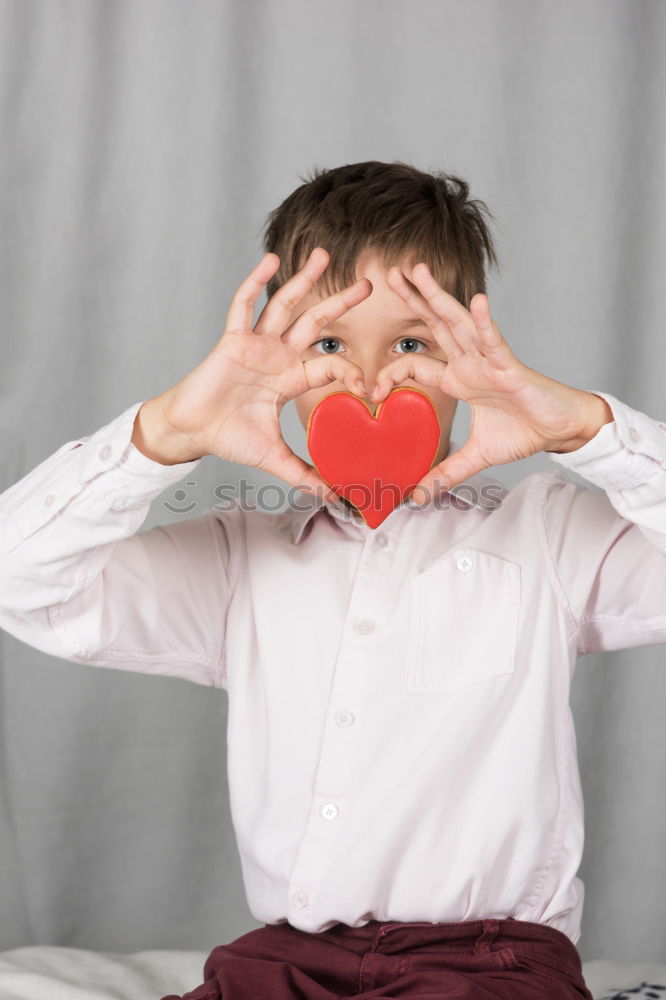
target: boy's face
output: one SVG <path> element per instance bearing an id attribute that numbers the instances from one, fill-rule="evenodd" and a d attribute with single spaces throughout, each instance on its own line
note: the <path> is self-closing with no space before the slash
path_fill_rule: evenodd
<path id="1" fill-rule="evenodd" d="M 369 277 L 373 287 L 370 295 L 320 332 L 319 340 L 310 345 L 302 355 L 303 361 L 325 354 L 339 353 L 360 367 L 368 392 L 372 392 L 378 371 L 408 352 L 446 360 L 446 354 L 436 340 L 432 331 L 386 283 L 386 270 L 378 253 L 367 249 L 357 259 L 356 278 Z M 430 397 L 437 411 L 440 427 L 440 445 L 433 465 L 443 460 L 448 453 L 450 433 L 458 400 L 435 387 L 422 385 L 409 377 L 399 384 L 420 389 Z M 332 392 L 348 390 L 342 382 L 335 380 L 324 386 L 307 391 L 294 399 L 301 424 L 306 428 L 310 413 L 318 401 Z M 325 297 L 310 291 L 292 311 L 290 323 L 308 308 Z M 365 398 L 373 415 L 378 405 Z"/>

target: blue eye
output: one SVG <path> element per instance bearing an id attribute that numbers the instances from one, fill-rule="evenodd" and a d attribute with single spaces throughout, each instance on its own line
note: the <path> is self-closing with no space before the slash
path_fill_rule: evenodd
<path id="1" fill-rule="evenodd" d="M 403 344 L 419 344 L 426 350 L 428 350 L 428 346 L 424 342 L 419 340 L 415 338 L 402 338 L 402 340 L 398 343 Z M 398 353 L 419 353 L 411 350 L 406 351 L 401 351 Z"/>
<path id="2" fill-rule="evenodd" d="M 335 344 L 335 343 L 339 344 L 340 342 L 337 338 L 331 337 L 327 337 L 319 340 L 313 343 L 312 347 L 317 348 L 319 344 L 323 344 L 330 345 L 331 343 Z M 334 351 L 323 350 L 319 353 L 337 353 Z"/>
<path id="3" fill-rule="evenodd" d="M 340 345 L 339 339 L 334 337 L 326 337 L 314 342 L 311 346 L 317 349 L 319 353 L 339 353 L 338 351 L 325 349 L 319 350 L 319 345 L 324 345 L 328 346 L 337 344 Z M 407 344 L 420 345 L 424 350 L 428 350 L 428 345 L 419 339 L 407 337 L 409 338 L 403 338 L 398 342 L 401 344 Z M 410 349 L 406 351 L 401 351 L 398 353 L 420 353 Z"/>

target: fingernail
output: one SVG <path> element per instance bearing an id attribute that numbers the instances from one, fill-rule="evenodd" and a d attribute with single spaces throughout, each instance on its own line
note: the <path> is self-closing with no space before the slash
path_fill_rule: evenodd
<path id="1" fill-rule="evenodd" d="M 367 389 L 363 381 L 357 379 L 356 383 L 357 387 L 358 387 L 359 391 L 365 395 L 367 394 Z"/>

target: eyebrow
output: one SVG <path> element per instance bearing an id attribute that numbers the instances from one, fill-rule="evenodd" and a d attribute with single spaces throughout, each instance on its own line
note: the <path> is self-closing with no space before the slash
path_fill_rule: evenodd
<path id="1" fill-rule="evenodd" d="M 423 320 L 415 317 L 413 318 L 406 318 L 395 324 L 395 329 L 402 330 L 412 327 L 419 326 L 428 328 L 428 324 Z M 336 325 L 343 328 L 346 324 L 342 319 L 338 319 L 326 325 L 331 326 Z"/>
<path id="2" fill-rule="evenodd" d="M 424 320 L 416 318 L 412 319 L 408 318 L 397 324 L 397 329 L 404 329 L 415 326 L 419 326 L 428 327 L 428 324 Z"/>

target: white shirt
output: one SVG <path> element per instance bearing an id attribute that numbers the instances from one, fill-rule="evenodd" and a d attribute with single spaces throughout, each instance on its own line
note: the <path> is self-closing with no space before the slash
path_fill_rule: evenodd
<path id="1" fill-rule="evenodd" d="M 255 919 L 318 933 L 341 921 L 353 927 L 375 920 L 448 922 L 507 916 L 550 925 L 579 941 L 584 889 L 577 874 L 584 846 L 583 806 L 569 693 L 577 655 L 666 642 L 666 425 L 598 390 L 615 417 L 577 451 L 550 457 L 603 489 L 585 489 L 556 467 L 528 476 L 510 490 L 481 473 L 422 510 L 401 505 L 374 531 L 339 504 L 325 504 L 297 491 L 298 505 L 276 514 L 232 506 L 138 534 L 153 498 L 194 470 L 198 461 L 166 467 L 145 457 L 130 441 L 139 401 L 92 435 L 68 442 L 0 496 L 0 627 L 36 649 L 73 662 L 179 677 L 228 691 L 228 773 L 232 813 L 248 904 Z"/>

